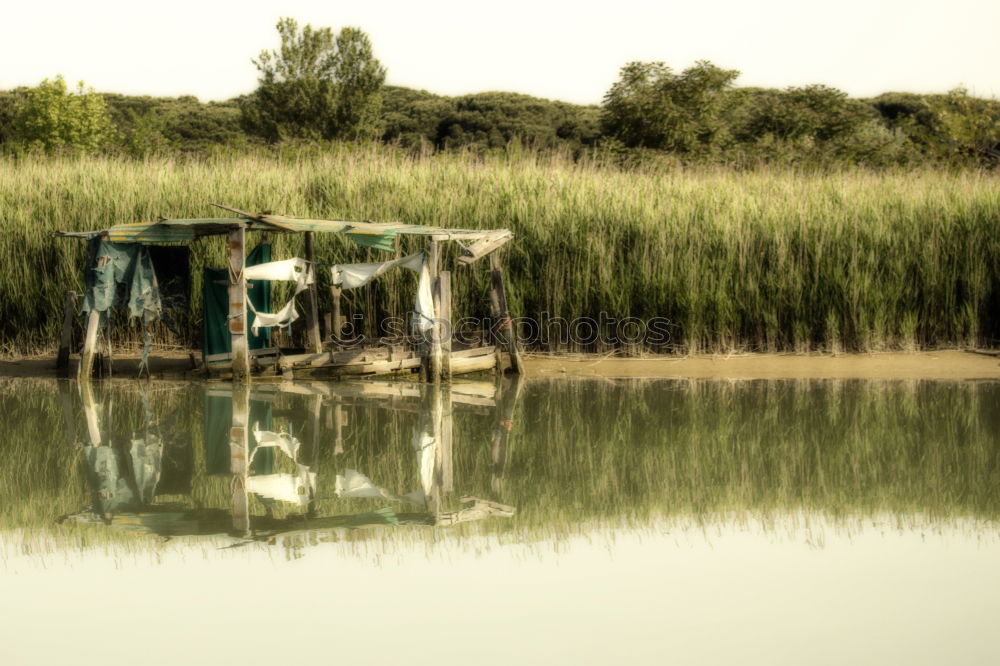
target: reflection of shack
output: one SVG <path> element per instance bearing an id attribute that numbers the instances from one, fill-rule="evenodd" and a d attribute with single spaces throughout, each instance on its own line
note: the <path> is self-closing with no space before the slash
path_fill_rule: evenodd
<path id="1" fill-rule="evenodd" d="M 95 355 L 103 350 L 105 363 L 97 363 L 98 372 L 110 372 L 109 311 L 115 306 L 140 319 L 145 333 L 144 364 L 150 347 L 149 327 L 157 320 L 172 326 L 171 303 L 186 311 L 190 264 L 188 244 L 204 236 L 223 235 L 228 238 L 228 267 L 203 269 L 203 363 L 209 372 L 242 380 L 252 374 L 323 373 L 334 376 L 420 372 L 425 379 L 435 381 L 456 374 L 493 369 L 503 364 L 501 349 L 509 355 L 511 365 L 519 371 L 520 365 L 507 307 L 502 273 L 496 251 L 512 238 L 508 230 L 477 231 L 392 223 L 384 224 L 306 219 L 274 215 L 252 215 L 228 208 L 240 217 L 204 219 L 163 219 L 153 223 L 124 224 L 94 232 L 60 232 L 56 235 L 88 239 L 89 248 L 83 309 L 87 316 L 85 337 L 78 374 L 82 379 L 93 375 Z M 409 270 L 417 276 L 409 334 L 381 338 L 374 345 L 344 344 L 340 297 L 343 289 L 357 289 L 392 271 Z M 451 325 L 451 271 L 441 269 L 444 244 L 452 242 L 460 246 L 458 263 L 470 264 L 489 254 L 492 279 L 490 303 L 495 324 L 493 339 L 457 340 Z M 315 259 L 313 234 L 336 232 L 357 245 L 399 255 L 396 238 L 410 237 L 423 242 L 413 253 L 375 263 L 341 264 L 331 258 Z M 246 254 L 246 233 L 304 234 L 303 256 L 274 261 L 267 240 Z M 290 327 L 299 317 L 299 296 L 305 300 L 307 350 L 278 349 L 272 342 L 272 330 Z M 320 332 L 318 268 L 328 271 L 331 299 L 326 338 Z M 292 299 L 279 308 L 271 303 L 271 283 L 279 279 L 293 283 Z M 72 319 L 69 298 L 60 361 L 66 367 Z"/>
<path id="2" fill-rule="evenodd" d="M 187 470 L 187 498 L 162 493 L 164 453 L 173 443 L 163 438 L 147 403 L 145 429 L 115 436 L 107 408 L 93 399 L 92 383 L 80 382 L 89 440 L 83 451 L 85 476 L 93 501 L 89 509 L 66 517 L 85 522 L 101 522 L 166 536 L 229 534 L 263 540 L 279 535 L 368 526 L 411 525 L 447 526 L 492 517 L 511 517 L 515 508 L 501 503 L 507 437 L 521 383 L 517 375 L 504 387 L 483 382 L 456 382 L 444 388 L 405 382 L 281 382 L 257 385 L 252 392 L 246 385 L 206 387 L 204 394 L 203 454 Z M 362 473 L 350 468 L 329 481 L 337 498 L 373 497 L 391 504 L 369 511 L 320 516 L 316 474 L 321 446 L 336 454 L 344 450 L 343 431 L 347 418 L 343 411 L 362 407 L 386 411 L 386 416 L 400 410 L 414 414 L 411 465 L 418 480 L 414 490 L 396 494 L 378 486 Z M 489 498 L 464 496 L 454 505 L 453 414 L 456 409 L 494 416 Z M 307 404 L 305 425 L 293 435 L 291 415 L 304 415 L 288 406 Z M 208 500 L 214 505 L 229 500 L 229 510 L 203 507 L 207 489 L 224 492 Z M 323 407 L 332 418 L 321 428 Z M 75 431 L 66 433 L 75 442 Z M 289 419 L 280 429 L 275 425 Z"/>
<path id="3" fill-rule="evenodd" d="M 336 496 L 343 498 L 379 498 L 418 507 L 429 514 L 431 524 L 446 526 L 493 517 L 512 517 L 516 509 L 495 500 L 468 496 L 460 497 L 462 508 L 450 510 L 448 499 L 454 488 L 453 439 L 453 410 L 464 405 L 484 406 L 495 405 L 497 425 L 494 431 L 492 451 L 493 461 L 491 488 L 495 495 L 500 492 L 506 456 L 506 442 L 521 384 L 516 376 L 497 401 L 483 397 L 482 385 L 468 384 L 454 384 L 445 391 L 419 386 L 420 418 L 414 428 L 411 442 L 420 484 L 420 488 L 404 494 L 395 494 L 377 484 L 364 474 L 354 469 L 347 469 L 336 478 Z M 406 392 L 393 387 L 386 387 L 390 396 L 397 397 Z"/>

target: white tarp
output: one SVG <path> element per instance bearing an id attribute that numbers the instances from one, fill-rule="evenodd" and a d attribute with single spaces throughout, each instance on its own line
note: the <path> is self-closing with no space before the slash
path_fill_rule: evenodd
<path id="1" fill-rule="evenodd" d="M 247 279 L 293 281 L 303 285 L 314 283 L 313 273 L 309 267 L 309 263 L 299 257 L 285 260 L 276 261 L 244 267 L 244 274 Z"/>
<path id="2" fill-rule="evenodd" d="M 331 268 L 332 283 L 346 289 L 353 289 L 367 284 L 375 278 L 398 266 L 419 273 L 418 284 L 414 307 L 415 315 L 414 326 L 421 331 L 426 331 L 433 327 L 435 317 L 430 276 L 424 253 L 417 253 L 386 262 L 336 265 Z"/>
<path id="3" fill-rule="evenodd" d="M 289 259 L 250 266 L 244 268 L 244 275 L 248 279 L 296 281 L 296 288 L 291 298 L 281 309 L 274 313 L 259 312 L 254 309 L 251 301 L 247 298 L 247 304 L 256 316 L 251 329 L 256 336 L 260 328 L 279 327 L 289 326 L 293 322 L 298 319 L 299 315 L 294 305 L 295 297 L 309 286 L 315 282 L 315 274 L 307 261 L 298 258 Z"/>

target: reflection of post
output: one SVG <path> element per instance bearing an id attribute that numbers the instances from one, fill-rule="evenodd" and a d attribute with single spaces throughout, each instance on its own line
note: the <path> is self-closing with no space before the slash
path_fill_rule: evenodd
<path id="1" fill-rule="evenodd" d="M 236 385 L 233 390 L 232 420 L 230 434 L 231 485 L 233 530 L 235 534 L 242 536 L 250 535 L 250 518 L 246 485 L 249 472 L 248 429 L 249 405 L 249 392 L 246 385 Z"/>
<path id="2" fill-rule="evenodd" d="M 82 402 L 87 423 L 89 441 L 92 446 L 100 446 L 102 442 L 100 423 L 92 390 L 92 383 L 88 381 L 83 381 L 79 383 Z"/>
<path id="3" fill-rule="evenodd" d="M 67 440 L 67 444 L 71 447 L 76 446 L 76 434 L 75 421 L 72 406 L 72 401 L 68 382 L 63 381 L 58 383 L 63 415 L 64 425 Z"/>
<path id="4" fill-rule="evenodd" d="M 339 455 L 344 453 L 343 440 L 343 435 L 344 417 L 342 405 L 337 401 L 332 407 L 332 413 L 333 427 L 335 436 L 334 445 L 334 454 Z"/>
<path id="5" fill-rule="evenodd" d="M 228 238 L 229 272 L 229 305 L 228 328 L 231 339 L 231 347 L 233 380 L 237 382 L 249 380 L 249 352 L 247 331 L 246 280 L 244 272 L 245 260 L 245 227 L 241 222 L 239 227 L 230 231 Z"/>
<path id="6" fill-rule="evenodd" d="M 450 492 L 454 491 L 453 482 L 453 418 L 451 392 L 449 388 L 442 388 L 440 392 L 441 409 L 440 414 L 440 445 L 438 449 L 440 458 L 440 479 L 441 491 Z"/>
<path id="7" fill-rule="evenodd" d="M 320 430 L 322 414 L 323 398 L 322 394 L 318 394 L 313 396 L 311 403 L 312 421 L 312 436 L 311 440 L 312 454 L 312 471 L 318 471 L 320 439 Z M 314 517 L 316 512 L 316 494 L 312 486 L 308 486 L 309 499 L 307 507 L 307 517 Z"/>
<path id="8" fill-rule="evenodd" d="M 500 393 L 497 397 L 496 418 L 491 444 L 492 471 L 491 476 L 491 489 L 495 498 L 499 498 L 503 490 L 503 477 L 506 464 L 509 435 L 513 427 L 515 411 L 523 383 L 522 377 L 518 374 L 513 376 L 511 380 L 505 386 L 503 381 L 499 382 Z"/>

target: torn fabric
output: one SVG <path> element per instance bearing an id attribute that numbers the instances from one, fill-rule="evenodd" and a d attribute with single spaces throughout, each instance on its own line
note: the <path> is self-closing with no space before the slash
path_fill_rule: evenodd
<path id="1" fill-rule="evenodd" d="M 416 253 L 398 259 L 379 263 L 371 263 L 336 265 L 331 268 L 332 284 L 340 286 L 345 289 L 353 289 L 367 284 L 372 280 L 398 266 L 418 273 L 418 285 L 414 305 L 414 315 L 413 326 L 420 331 L 426 331 L 433 327 L 435 316 L 430 275 L 424 253 Z"/>
<path id="2" fill-rule="evenodd" d="M 300 317 L 294 302 L 297 295 L 315 283 L 315 274 L 309 263 L 299 258 L 266 263 L 244 268 L 244 274 L 248 279 L 265 280 L 279 280 L 294 281 L 296 286 L 291 298 L 281 309 L 274 313 L 258 312 L 248 300 L 248 307 L 256 314 L 251 329 L 256 336 L 260 328 L 288 326 Z"/>

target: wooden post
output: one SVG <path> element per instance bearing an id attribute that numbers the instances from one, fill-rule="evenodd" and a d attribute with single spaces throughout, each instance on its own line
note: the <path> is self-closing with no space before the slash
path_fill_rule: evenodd
<path id="1" fill-rule="evenodd" d="M 451 366 L 451 358 L 453 331 L 453 327 L 451 307 L 452 303 L 451 292 L 451 276 L 450 271 L 441 271 L 437 283 L 437 293 L 439 308 L 438 319 L 438 329 L 441 352 L 441 380 L 449 383 L 452 377 Z"/>
<path id="2" fill-rule="evenodd" d="M 231 340 L 232 365 L 233 381 L 238 382 L 249 381 L 250 374 L 248 338 L 247 331 L 246 279 L 244 274 L 245 258 L 245 226 L 241 224 L 230 232 L 228 237 L 229 255 L 229 328 Z"/>
<path id="3" fill-rule="evenodd" d="M 88 316 L 87 325 L 84 343 L 78 367 L 78 380 L 82 381 L 91 379 L 93 375 L 94 357 L 96 350 L 100 319 L 100 313 L 95 310 L 90 310 Z"/>
<path id="4" fill-rule="evenodd" d="M 56 364 L 59 377 L 64 377 L 68 375 L 70 354 L 72 343 L 72 334 L 77 302 L 77 294 L 73 291 L 67 291 L 65 300 L 63 325 Z"/>
<path id="5" fill-rule="evenodd" d="M 339 344 L 343 329 L 343 321 L 341 311 L 341 301 L 342 291 L 341 287 L 331 285 L 330 289 L 331 299 L 331 336 L 334 340 L 334 344 Z"/>
<path id="6" fill-rule="evenodd" d="M 311 353 L 322 353 L 322 339 L 320 333 L 318 306 L 318 299 L 315 269 L 315 256 L 313 232 L 305 232 L 305 258 L 309 265 L 308 270 L 313 271 L 314 282 L 308 288 L 308 306 L 307 310 L 308 326 L 308 347 Z"/>
<path id="7" fill-rule="evenodd" d="M 312 465 L 311 471 L 315 472 L 318 468 L 319 459 L 320 437 L 320 433 L 323 403 L 323 396 L 318 394 L 313 397 L 311 402 L 312 422 L 312 434 L 311 441 Z M 307 517 L 311 518 L 316 516 L 317 502 L 317 498 L 313 488 L 310 486 L 308 490 L 309 495 L 307 509 Z"/>
<path id="8" fill-rule="evenodd" d="M 234 386 L 233 393 L 232 417 L 230 433 L 231 485 L 231 498 L 233 533 L 239 536 L 247 536 L 250 532 L 249 502 L 246 487 L 249 469 L 248 430 L 249 404 L 249 391 L 246 384 Z"/>
<path id="9" fill-rule="evenodd" d="M 516 337 L 509 311 L 506 297 L 502 271 L 497 253 L 490 254 L 492 286 L 490 297 L 493 315 L 497 320 L 496 326 L 500 341 L 506 349 L 510 357 L 512 369 L 515 373 L 522 374 L 523 368 L 517 345 Z"/>

